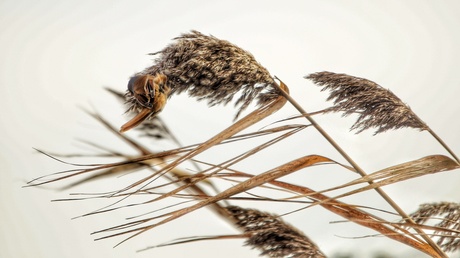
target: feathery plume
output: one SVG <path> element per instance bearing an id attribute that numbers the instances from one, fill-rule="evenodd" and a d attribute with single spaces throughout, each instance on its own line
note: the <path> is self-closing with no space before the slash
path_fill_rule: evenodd
<path id="1" fill-rule="evenodd" d="M 186 92 L 191 96 L 202 100 L 206 99 L 210 106 L 229 103 L 237 93 L 241 93 L 234 106 L 239 106 L 235 119 L 239 116 L 242 111 L 256 98 L 259 105 L 264 104 L 275 99 L 278 95 L 274 86 L 274 80 L 268 71 L 257 62 L 252 54 L 227 41 L 203 34 L 197 31 L 192 31 L 175 38 L 174 42 L 162 50 L 151 55 L 158 55 L 153 66 L 147 68 L 142 72 L 135 74 L 131 79 L 128 85 L 127 97 L 130 111 L 138 112 L 137 120 L 133 122 L 127 130 L 137 125 L 142 121 L 153 116 L 161 110 L 153 110 L 150 106 L 156 102 L 156 97 L 164 93 L 168 98 L 171 94 Z M 164 87 L 169 92 L 157 94 L 153 93 L 156 86 L 148 82 L 149 78 L 153 81 L 159 77 L 165 80 Z M 164 100 L 163 106 L 167 102 Z"/>
<path id="2" fill-rule="evenodd" d="M 309 257 L 311 258 L 326 257 L 312 241 L 301 232 L 283 221 L 279 216 L 260 211 L 253 209 L 247 209 L 236 206 L 227 206 L 227 210 L 236 222 L 237 226 L 243 229 L 245 234 L 250 235 L 245 244 L 262 251 L 261 255 L 265 255 L 269 257 Z"/>
<path id="3" fill-rule="evenodd" d="M 389 130 L 407 127 L 414 128 L 421 130 L 428 130 L 426 124 L 418 118 L 416 114 L 392 92 L 369 80 L 344 74 L 339 74 L 325 71 L 311 74 L 305 77 L 311 80 L 316 84 L 323 87 L 322 91 L 329 90 L 330 94 L 327 100 L 334 100 L 334 106 L 327 110 L 331 112 L 339 112 L 343 111 L 345 116 L 355 113 L 359 114 L 358 118 L 351 128 L 351 130 L 355 130 L 359 133 L 370 128 L 377 128 L 374 135 Z"/>
<path id="4" fill-rule="evenodd" d="M 435 230 L 434 234 L 438 236 L 437 244 L 446 252 L 452 252 L 460 249 L 460 203 L 444 202 L 438 203 L 429 203 L 421 204 L 418 210 L 410 215 L 415 222 L 419 224 L 427 224 L 431 220 L 441 220 L 433 226 L 440 228 L 440 230 Z"/>

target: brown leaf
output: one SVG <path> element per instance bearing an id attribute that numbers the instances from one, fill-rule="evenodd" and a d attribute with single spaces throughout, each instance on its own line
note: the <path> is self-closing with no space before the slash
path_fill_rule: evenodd
<path id="1" fill-rule="evenodd" d="M 422 176 L 456 169 L 460 167 L 455 161 L 448 157 L 443 155 L 432 155 L 386 168 L 350 182 L 346 184 L 325 190 L 320 192 L 325 192 L 339 189 L 354 185 L 373 181 L 374 183 L 364 187 L 337 196 L 334 198 L 340 198 L 386 185 L 387 185 Z"/>
<path id="2" fill-rule="evenodd" d="M 321 251 L 316 244 L 303 233 L 285 222 L 279 216 L 253 209 L 248 209 L 235 206 L 230 206 L 226 208 L 235 220 L 237 225 L 241 228 L 248 237 L 246 244 L 261 251 L 261 256 L 276 257 L 308 257 L 317 258 L 326 257 Z"/>

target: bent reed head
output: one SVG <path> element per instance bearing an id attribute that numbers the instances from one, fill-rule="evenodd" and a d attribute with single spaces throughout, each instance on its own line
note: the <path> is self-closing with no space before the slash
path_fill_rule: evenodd
<path id="1" fill-rule="evenodd" d="M 272 85 L 276 82 L 267 70 L 256 61 L 252 54 L 229 42 L 212 36 L 208 36 L 196 31 L 192 31 L 178 37 L 169 45 L 162 50 L 151 55 L 158 55 L 152 66 L 133 76 L 129 82 L 126 96 L 129 107 L 128 111 L 138 112 L 136 116 L 122 127 L 121 132 L 126 131 L 138 125 L 147 118 L 152 118 L 162 110 L 168 97 L 173 94 L 185 92 L 190 96 L 202 100 L 206 100 L 210 106 L 221 104 L 228 104 L 238 92 L 238 97 L 234 103 L 239 108 L 235 117 L 235 120 L 243 110 L 247 108 L 252 101 L 256 99 L 259 105 L 267 103 L 278 96 L 276 88 Z"/>

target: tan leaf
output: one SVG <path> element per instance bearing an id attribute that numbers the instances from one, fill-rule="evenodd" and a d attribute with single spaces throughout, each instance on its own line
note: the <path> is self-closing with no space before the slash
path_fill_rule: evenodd
<path id="1" fill-rule="evenodd" d="M 334 198 L 340 198 L 386 185 L 430 174 L 452 170 L 460 167 L 455 161 L 448 157 L 443 155 L 432 155 L 386 168 L 340 186 L 328 189 L 320 192 L 325 192 L 343 188 L 354 185 L 373 181 L 374 183 L 364 187 L 337 196 Z"/>

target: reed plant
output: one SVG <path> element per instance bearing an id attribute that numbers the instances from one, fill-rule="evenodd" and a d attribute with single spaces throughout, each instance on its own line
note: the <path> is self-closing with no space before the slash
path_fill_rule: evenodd
<path id="1" fill-rule="evenodd" d="M 119 244 L 203 208 L 208 208 L 239 230 L 242 234 L 184 238 L 157 244 L 148 248 L 214 239 L 245 238 L 247 245 L 260 250 L 261 255 L 271 257 L 326 257 L 314 240 L 273 213 L 244 206 L 244 200 L 282 202 L 297 201 L 302 206 L 299 212 L 311 207 L 318 206 L 360 226 L 368 228 L 383 236 L 415 249 L 431 257 L 446 257 L 460 248 L 460 204 L 447 202 L 420 204 L 420 210 L 408 213 L 397 204 L 399 198 L 390 197 L 381 187 L 434 173 L 458 170 L 460 161 L 446 143 L 401 100 L 396 95 L 372 81 L 354 76 L 326 71 L 309 74 L 305 78 L 329 93 L 328 101 L 332 101 L 332 107 L 309 113 L 289 93 L 289 88 L 284 82 L 270 74 L 250 53 L 227 41 L 192 30 L 176 38 L 162 50 L 151 54 L 155 57 L 153 65 L 132 76 L 125 93 L 110 89 L 107 91 L 126 104 L 131 119 L 118 129 L 98 114 L 88 112 L 110 132 L 138 151 L 138 156 L 127 155 L 119 150 L 109 150 L 100 143 L 89 143 L 120 161 L 104 164 L 94 164 L 40 177 L 28 182 L 28 187 L 67 181 L 66 189 L 99 178 L 108 180 L 122 173 L 150 172 L 140 179 L 126 182 L 124 187 L 105 193 L 94 194 L 91 198 L 102 198 L 111 201 L 109 205 L 84 215 L 110 216 L 115 210 L 135 206 L 148 207 L 160 201 L 171 200 L 171 205 L 156 210 L 156 215 L 133 216 L 128 222 L 92 232 L 98 240 L 121 236 Z M 372 129 L 376 135 L 403 128 L 411 128 L 429 133 L 443 146 L 449 156 L 436 154 L 389 166 L 378 171 L 365 172 L 359 165 L 314 118 L 331 112 L 340 113 L 345 117 L 352 115 L 357 118 L 350 130 L 358 133 Z M 236 111 L 233 124 L 202 142 L 182 147 L 173 132 L 161 118 L 161 112 L 171 98 L 181 93 L 200 101 L 206 101 L 210 106 L 234 103 Z M 257 153 L 271 150 L 273 157 L 284 151 L 276 145 L 294 135 L 307 134 L 306 128 L 314 128 L 347 162 L 339 162 L 329 157 L 305 151 L 301 156 L 258 173 L 241 169 L 241 161 L 257 162 Z M 291 183 L 284 179 L 288 175 L 317 165 L 327 165 L 329 169 L 355 174 L 357 179 L 324 189 L 311 189 L 307 182 Z M 365 209 L 360 204 L 344 202 L 342 198 L 366 191 L 376 191 L 392 209 L 390 213 L 397 219 L 390 221 L 379 216 L 376 210 L 384 208 Z M 209 152 L 221 145 L 246 142 L 258 137 L 263 139 L 255 146 L 240 150 L 231 158 L 215 162 L 201 159 L 199 154 Z M 268 127 L 256 131 L 251 126 L 269 118 L 286 104 L 295 107 L 299 114 L 285 119 L 281 125 L 275 121 Z M 178 148 L 152 152 L 148 138 L 172 141 Z M 270 198 L 258 195 L 241 196 L 259 187 L 280 196 L 289 193 L 289 198 Z M 127 130 L 135 130 L 145 137 L 131 138 L 126 135 Z M 70 156 L 41 152 L 59 161 Z M 254 103 L 256 109 L 243 117 L 245 110 Z M 65 202 L 88 197 L 60 198 Z M 230 181 L 231 185 L 223 189 L 220 183 Z M 178 204 L 173 204 L 175 199 L 186 200 Z M 331 194 L 336 190 L 342 190 L 341 194 Z"/>

